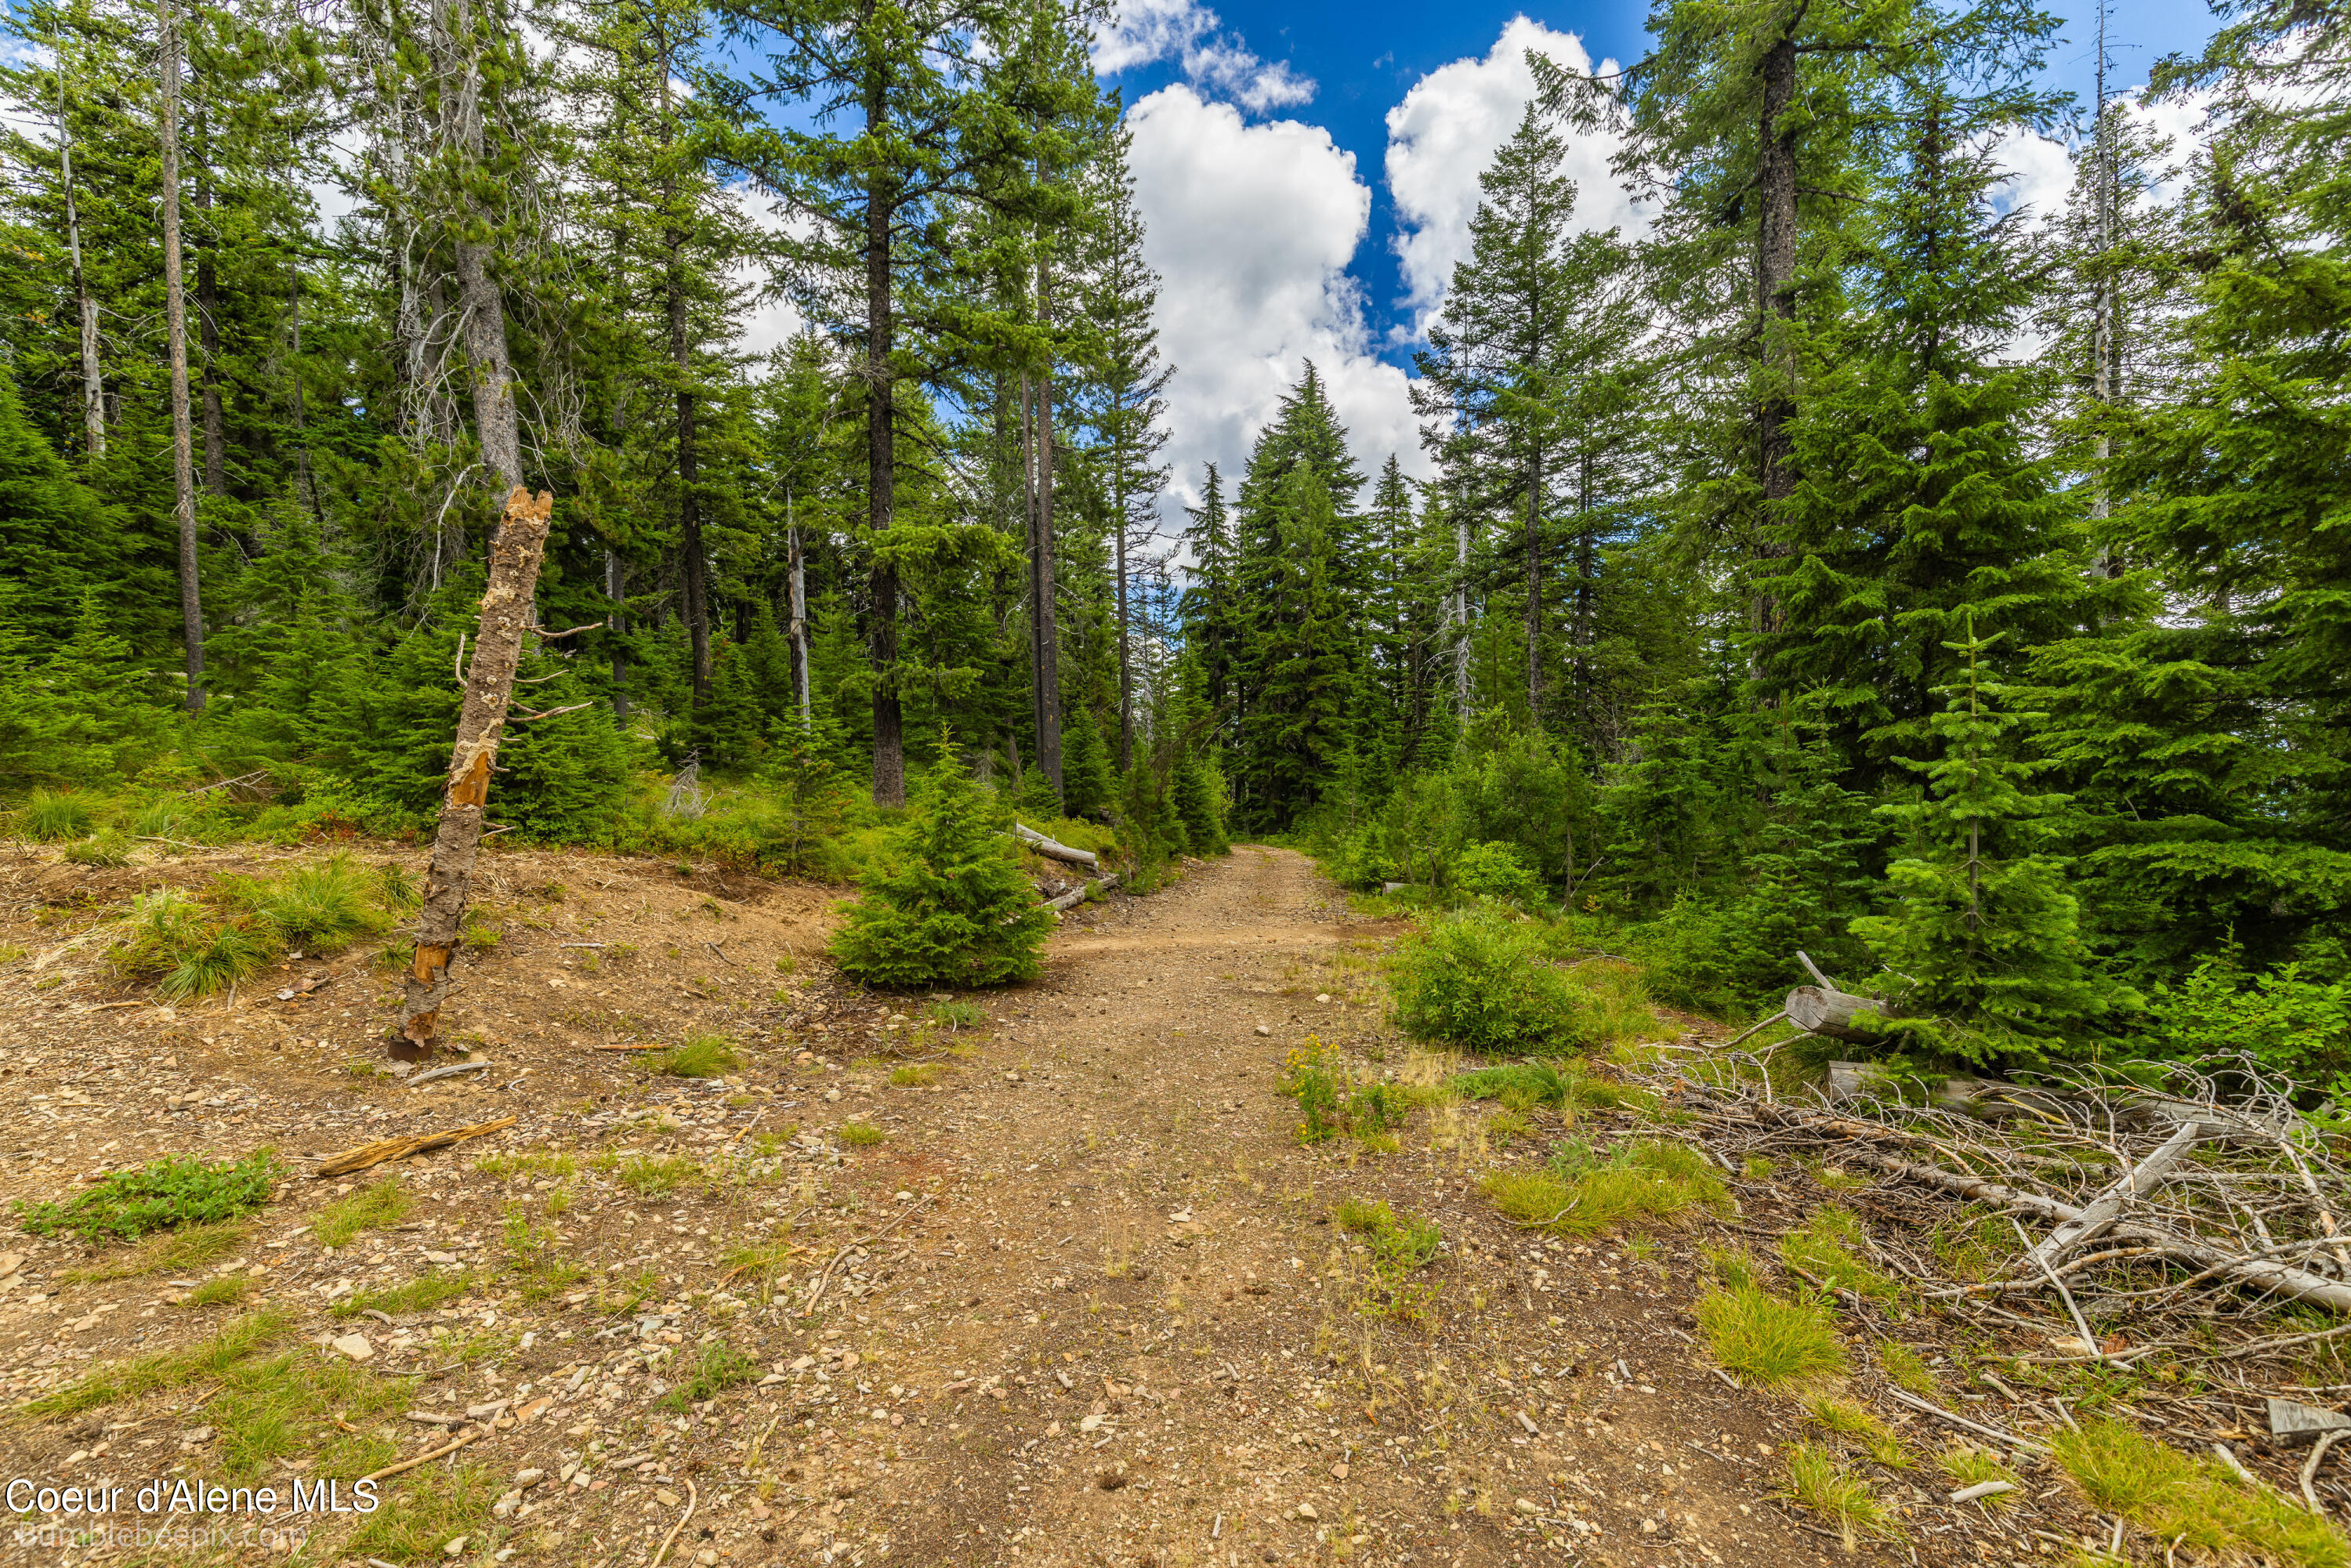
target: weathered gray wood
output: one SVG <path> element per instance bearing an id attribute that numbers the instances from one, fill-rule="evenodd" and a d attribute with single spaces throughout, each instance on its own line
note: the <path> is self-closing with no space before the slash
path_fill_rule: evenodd
<path id="1" fill-rule="evenodd" d="M 1889 1082 L 1883 1071 L 1871 1062 L 1833 1061 L 1828 1064 L 1828 1077 L 1825 1096 L 1832 1103 L 1857 1098 L 1865 1093 L 1874 1093 L 1887 1085 Z"/>
<path id="2" fill-rule="evenodd" d="M 2180 1127 L 2168 1140 L 2084 1207 L 2079 1218 L 2063 1223 L 2030 1252 L 2027 1272 L 2047 1272 L 2068 1250 L 2105 1232 L 2131 1201 L 2159 1187 L 2171 1169 L 2205 1131 L 2200 1123 L 2189 1123 Z"/>
<path id="3" fill-rule="evenodd" d="M 2279 1440 L 2291 1442 L 2308 1440 L 2326 1431 L 2351 1431 L 2351 1415 L 2271 1396 L 2267 1401 L 2271 1437 Z"/>
<path id="4" fill-rule="evenodd" d="M 1016 821 L 1013 831 L 1016 837 L 1041 855 L 1093 869 L 1099 867 L 1099 859 L 1093 852 L 1063 845 Z"/>
<path id="5" fill-rule="evenodd" d="M 1858 996 L 1818 987 L 1800 987 L 1789 993 L 1783 1011 L 1789 1021 L 1804 1031 L 1853 1041 L 1865 1041 L 1877 1038 L 1872 1031 L 1855 1026 L 1852 1020 L 1863 1011 L 1886 1012 L 1886 1003 L 1881 999 Z"/>
<path id="6" fill-rule="evenodd" d="M 1048 901 L 1046 906 L 1058 911 L 1069 909 L 1082 902 L 1095 890 L 1106 891 L 1116 886 L 1124 880 L 1123 873 L 1113 873 L 1108 877 L 1090 881 L 1075 890 Z"/>

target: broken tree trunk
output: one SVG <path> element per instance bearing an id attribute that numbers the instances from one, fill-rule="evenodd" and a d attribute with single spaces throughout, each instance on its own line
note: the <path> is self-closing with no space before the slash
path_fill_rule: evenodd
<path id="1" fill-rule="evenodd" d="M 1107 891 L 1117 886 L 1124 880 L 1123 873 L 1113 873 L 1107 877 L 1088 882 L 1077 889 L 1046 902 L 1046 907 L 1058 911 L 1070 909 L 1085 901 L 1095 890 Z"/>
<path id="2" fill-rule="evenodd" d="M 1885 1015 L 1888 1005 L 1880 998 L 1863 997 L 1824 988 L 1809 986 L 1797 988 L 1788 995 L 1783 1011 L 1789 1022 L 1808 1032 L 1852 1041 L 1866 1041 L 1877 1037 L 1870 1031 L 1854 1025 L 1852 1019 L 1865 1010 Z"/>
<path id="3" fill-rule="evenodd" d="M 2108 1230 L 2130 1202 L 2162 1185 L 2171 1168 L 2206 1131 L 2201 1124 L 2190 1123 L 2182 1126 L 2172 1137 L 2085 1207 L 2077 1218 L 2064 1222 L 2032 1249 L 2023 1267 L 2027 1278 L 2052 1270 L 2066 1252 Z"/>
<path id="4" fill-rule="evenodd" d="M 405 988 L 402 1022 L 389 1045 L 394 1060 L 428 1061 L 437 1047 L 440 1009 L 449 991 L 449 967 L 462 938 L 462 922 L 483 831 L 488 788 L 525 635 L 534 621 L 534 591 L 549 529 L 553 497 L 544 492 L 535 499 L 519 485 L 510 494 L 491 549 L 491 567 L 432 856 L 416 930 L 415 954 Z"/>
<path id="5" fill-rule="evenodd" d="M 1092 852 L 1063 845 L 1016 821 L 1013 830 L 1015 836 L 1041 855 L 1093 869 L 1099 866 L 1098 857 Z"/>

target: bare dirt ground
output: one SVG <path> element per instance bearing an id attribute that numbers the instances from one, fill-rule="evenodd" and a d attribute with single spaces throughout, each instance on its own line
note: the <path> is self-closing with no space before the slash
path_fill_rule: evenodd
<path id="1" fill-rule="evenodd" d="M 1499 1162 L 1540 1158 L 1548 1138 L 1490 1139 L 1474 1105 L 1405 1129 L 1397 1152 L 1298 1143 L 1280 1065 L 1311 1035 L 1378 1071 L 1405 1066 L 1372 964 L 1396 930 L 1348 921 L 1343 897 L 1294 852 L 1246 847 L 1150 897 L 1083 906 L 1054 939 L 1042 980 L 981 998 L 989 1020 L 968 1030 L 918 1029 L 929 998 L 861 994 L 818 959 L 834 894 L 635 861 L 531 852 L 494 856 L 486 902 L 499 941 L 467 969 L 450 1022 L 490 1069 L 415 1089 L 378 1070 L 395 985 L 369 951 L 290 963 L 227 1000 L 170 1009 L 105 970 L 106 916 L 140 887 L 248 869 L 286 852 L 244 852 L 94 873 L 27 853 L 0 867 L 0 941 L 26 950 L 0 971 L 0 1187 L 33 1201 L 162 1153 L 277 1150 L 292 1173 L 231 1255 L 181 1269 L 0 1231 L 0 1471 L 52 1485 L 130 1485 L 174 1476 L 249 1487 L 340 1478 L 475 1433 L 466 1448 L 382 1483 L 415 1514 L 398 1542 L 348 1516 L 307 1515 L 287 1534 L 167 1547 L 16 1535 L 5 1549 L 21 1562 L 332 1561 L 894 1564 L 1589 1563 L 1618 1567 L 1853 1562 L 1848 1547 L 1781 1500 L 1798 1404 L 1740 1388 L 1708 1364 L 1693 1333 L 1701 1244 L 1750 1234 L 1780 1199 L 1745 1184 L 1742 1223 L 1660 1233 L 1656 1249 L 1535 1239 L 1496 1216 L 1474 1183 Z M 259 1321 L 274 1352 L 361 1370 L 256 1439 L 235 1370 L 217 1361 L 70 1415 L 23 1408 L 122 1358 L 161 1356 Z M 2042 1561 L 2080 1512 L 2043 1473 L 2011 1511 L 1945 1505 L 1948 1483 L 1924 1470 L 1882 1477 L 1908 1541 L 1858 1548 L 1861 1559 L 1936 1564 Z M 1446 1240 L 1403 1314 L 1332 1209 L 1352 1197 L 1434 1219 Z M 512 1115 L 498 1134 L 337 1183 L 308 1177 L 318 1157 L 375 1139 Z M 409 1199 L 396 1220 L 329 1249 L 311 1231 L 328 1208 L 390 1172 Z M 627 1051 L 707 1031 L 729 1036 L 741 1060 L 721 1078 L 657 1078 Z M 449 1281 L 441 1300 L 383 1294 L 417 1280 Z"/>

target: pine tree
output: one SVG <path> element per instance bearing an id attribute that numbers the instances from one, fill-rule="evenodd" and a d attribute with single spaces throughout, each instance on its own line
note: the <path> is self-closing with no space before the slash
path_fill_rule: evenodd
<path id="1" fill-rule="evenodd" d="M 1240 803 L 1251 821 L 1283 828 L 1313 805 L 1353 737 L 1356 643 L 1343 594 L 1336 510 L 1316 465 L 1301 461 L 1290 466 L 1277 494 L 1260 506 L 1262 553 L 1253 565 L 1246 604 L 1239 679 L 1249 696 L 1240 719 L 1238 745 L 1250 793 Z"/>
<path id="2" fill-rule="evenodd" d="M 778 721 L 768 758 L 758 772 L 758 786 L 775 809 L 775 826 L 762 843 L 761 861 L 787 874 L 807 874 L 816 867 L 819 849 L 839 827 L 845 807 L 845 790 L 834 758 L 841 749 L 837 736 L 829 736 L 830 721 L 812 716 L 804 720 L 796 711 Z"/>
<path id="3" fill-rule="evenodd" d="M 1110 755 L 1090 707 L 1081 705 L 1074 711 L 1068 727 L 1064 764 L 1063 810 L 1071 817 L 1099 819 L 1113 801 L 1117 784 Z"/>
<path id="4" fill-rule="evenodd" d="M 2126 1000 L 2093 975 L 2061 859 L 2034 852 L 2035 828 L 2065 804 L 2065 797 L 2029 792 L 2027 785 L 2043 766 L 2019 757 L 2019 731 L 2040 716 L 2003 710 L 2014 689 L 1993 679 L 1985 664 L 1991 641 L 1963 625 L 1954 679 L 1939 690 L 1947 705 L 1930 722 L 1937 755 L 1903 759 L 1926 783 L 1918 800 L 1880 807 L 1881 814 L 1907 831 L 1909 853 L 1887 869 L 1888 914 L 1858 918 L 1851 928 L 1896 977 L 1904 1010 L 1959 1026 L 1955 1032 L 1922 1023 L 1907 1026 L 1924 1039 L 1976 1060 L 2015 1049 L 2042 1050 L 2058 1044 Z"/>
<path id="5" fill-rule="evenodd" d="M 944 729 L 919 811 L 897 834 L 895 863 L 864 880 L 862 899 L 845 907 L 845 920 L 832 939 L 831 953 L 843 972 L 863 983 L 892 988 L 987 986 L 1035 977 L 1040 967 L 1040 948 L 1055 921 L 1020 870 L 1007 823 L 989 795 L 975 783 Z"/>

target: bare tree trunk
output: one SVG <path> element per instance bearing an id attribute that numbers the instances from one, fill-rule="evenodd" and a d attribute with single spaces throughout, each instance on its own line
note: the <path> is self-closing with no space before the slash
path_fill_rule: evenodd
<path id="1" fill-rule="evenodd" d="M 477 435 L 486 462 L 505 495 L 523 486 L 518 417 L 500 285 L 493 273 L 494 244 L 465 236 L 495 229 L 492 214 L 483 211 L 469 182 L 460 213 L 451 214 L 452 246 L 463 342 L 467 360 Z M 480 85 L 468 55 L 473 44 L 452 32 L 452 26 L 472 26 L 462 5 L 446 10 L 435 5 L 430 36 L 434 72 L 440 78 L 442 107 L 438 131 L 444 147 L 474 181 L 479 181 L 486 150 Z M 432 320 L 443 319 L 436 298 Z"/>
<path id="2" fill-rule="evenodd" d="M 1540 650 L 1541 617 L 1541 535 L 1542 485 L 1542 465 L 1539 452 L 1530 462 L 1524 548 L 1524 574 L 1526 591 L 1524 631 L 1530 726 L 1536 730 L 1541 730 L 1542 673 Z"/>
<path id="3" fill-rule="evenodd" d="M 203 118 L 199 115 L 196 125 L 199 157 L 194 195 L 203 230 L 196 242 L 196 298 L 200 342 L 204 359 L 201 375 L 201 393 L 204 454 L 204 492 L 219 499 L 227 495 L 225 415 L 219 375 L 220 338 L 217 320 L 218 295 L 216 257 L 217 239 L 209 218 L 214 201 L 210 171 L 203 161 L 207 144 Z"/>
<path id="4" fill-rule="evenodd" d="M 803 545 L 794 520 L 790 520 L 792 501 L 788 495 L 789 634 L 795 690 L 801 720 L 804 726 L 812 720 Z"/>
<path id="5" fill-rule="evenodd" d="M 684 253 L 687 234 L 676 214 L 671 53 L 665 29 L 657 25 L 659 97 L 664 142 L 664 201 L 667 217 L 665 287 L 670 353 L 677 379 L 675 392 L 677 455 L 680 488 L 680 546 L 685 620 L 689 637 L 693 699 L 698 706 L 708 698 L 712 672 L 711 631 L 707 563 L 699 512 L 696 400 L 693 386 Z"/>
<path id="6" fill-rule="evenodd" d="M 319 498 L 307 434 L 306 409 L 301 366 L 302 347 L 301 329 L 302 276 L 298 264 L 293 272 L 289 300 L 290 350 L 287 370 L 291 393 L 291 422 L 296 437 L 297 483 L 317 522 L 324 528 L 323 510 Z"/>
<path id="7" fill-rule="evenodd" d="M 193 714 L 204 709 L 204 637 L 197 551 L 197 528 L 179 202 L 179 131 L 180 45 L 172 0 L 156 0 L 161 37 L 161 158 L 162 214 L 181 602 L 186 674 L 185 710 Z"/>
<path id="8" fill-rule="evenodd" d="M 892 526 L 894 506 L 894 331 L 891 227 L 897 204 L 883 172 L 870 175 L 867 193 L 865 250 L 868 339 L 868 517 L 870 532 L 878 540 Z M 876 806 L 894 807 L 905 804 L 903 707 L 897 684 L 899 585 L 893 565 L 878 559 L 872 573 L 869 649 L 876 678 L 872 698 L 873 756 L 872 791 Z M 883 87 L 877 82 L 867 95 L 866 130 L 878 142 L 891 129 Z"/>
<path id="9" fill-rule="evenodd" d="M 1792 423 L 1794 372 L 1792 334 L 1797 230 L 1796 131 L 1788 122 L 1796 90 L 1796 49 L 1793 21 L 1762 57 L 1757 181 L 1760 207 L 1756 271 L 1758 322 L 1764 370 L 1758 419 L 1763 533 L 1756 553 L 1768 559 L 1786 554 L 1786 546 L 1773 534 L 1783 505 L 1795 493 Z M 1764 595 L 1757 600 L 1755 615 L 1758 630 L 1774 630 L 1781 622 L 1777 601 Z"/>
<path id="10" fill-rule="evenodd" d="M 1035 382 L 1036 417 L 1034 434 L 1035 462 L 1037 674 L 1040 723 L 1037 737 L 1038 761 L 1058 798 L 1064 790 L 1058 655 L 1056 555 L 1053 517 L 1054 486 L 1052 366 L 1049 363 Z M 1052 282 L 1050 260 L 1040 260 L 1037 279 L 1040 320 L 1050 328 L 1052 318 Z"/>
<path id="11" fill-rule="evenodd" d="M 65 57 L 61 47 L 57 62 L 58 124 L 61 183 L 66 214 L 73 289 L 78 302 L 83 391 L 82 398 L 87 455 L 92 458 L 101 458 L 105 452 L 104 397 L 99 359 L 97 304 L 89 288 L 83 265 L 72 169 L 71 134 L 68 113 Z"/>
<path id="12" fill-rule="evenodd" d="M 1113 499 L 1113 521 L 1115 536 L 1116 612 L 1118 622 L 1119 722 L 1119 766 L 1122 773 L 1133 767 L 1133 694 L 1127 553 L 1128 512 L 1124 476 L 1127 470 L 1123 451 L 1116 461 L 1120 478 Z M 1123 424 L 1122 421 L 1122 444 L 1123 441 Z"/>
<path id="13" fill-rule="evenodd" d="M 1456 642 L 1452 650 L 1457 717 L 1466 718 L 1470 709 L 1470 654 L 1467 580 L 1468 551 L 1468 528 L 1466 512 L 1457 515 L 1455 526 L 1457 552 L 1456 566 L 1457 580 L 1451 606 Z"/>
<path id="14" fill-rule="evenodd" d="M 405 986 L 402 1024 L 389 1044 L 394 1060 L 429 1061 L 438 1046 L 441 1009 L 449 994 L 449 968 L 463 938 L 462 923 L 481 840 L 489 786 L 525 637 L 535 621 L 534 595 L 551 517 L 552 497 L 543 492 L 536 500 L 518 486 L 509 497 L 490 552 L 490 569 L 418 923 L 414 955 Z"/>

